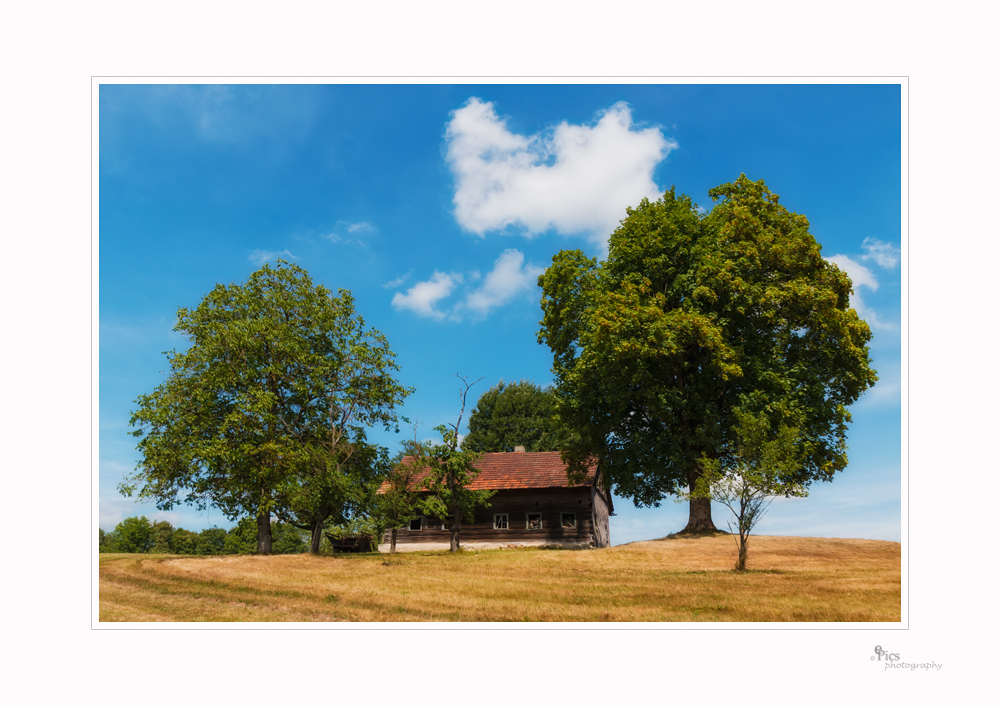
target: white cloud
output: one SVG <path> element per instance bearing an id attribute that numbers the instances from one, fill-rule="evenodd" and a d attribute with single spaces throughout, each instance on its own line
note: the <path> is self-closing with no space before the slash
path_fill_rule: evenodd
<path id="1" fill-rule="evenodd" d="M 356 245 L 367 247 L 367 243 L 358 237 L 349 237 L 352 236 L 359 236 L 377 232 L 378 228 L 368 221 L 354 222 L 339 220 L 334 226 L 333 231 L 322 236 L 332 242 L 349 245 Z M 350 235 L 344 235 L 345 232 Z"/>
<path id="2" fill-rule="evenodd" d="M 461 226 L 479 235 L 511 226 L 521 227 L 530 235 L 552 229 L 564 234 L 582 234 L 597 238 L 602 244 L 625 215 L 625 207 L 637 205 L 642 197 L 657 198 L 662 194 L 652 179 L 653 168 L 678 146 L 674 140 L 665 138 L 658 127 L 633 129 L 629 105 L 621 102 L 602 112 L 593 126 L 561 124 L 553 129 L 527 137 L 510 132 L 491 104 L 472 97 L 463 108 L 454 111 L 446 132 L 447 160 L 455 178 L 455 218 Z"/>
<path id="3" fill-rule="evenodd" d="M 359 245 L 363 245 L 362 241 L 355 239 L 346 237 L 333 232 L 321 236 L 334 243 L 338 243 L 350 245 L 352 244 Z"/>
<path id="4" fill-rule="evenodd" d="M 477 269 L 461 274 L 436 271 L 431 279 L 414 285 L 404 294 L 396 293 L 391 301 L 395 309 L 408 309 L 420 315 L 441 320 L 445 318 L 460 321 L 465 313 L 470 312 L 476 317 L 483 318 L 497 307 L 509 302 L 520 294 L 531 292 L 544 269 L 525 262 L 525 254 L 515 249 L 507 249 L 495 260 L 493 269 L 484 276 Z M 468 283 L 465 297 L 449 309 L 438 309 L 436 303 L 450 296 L 458 285 Z M 394 285 L 400 284 L 404 277 L 387 284 Z M 480 285 L 472 289 L 471 283 L 482 281 Z"/>
<path id="5" fill-rule="evenodd" d="M 850 277 L 854 286 L 856 292 L 857 288 L 861 286 L 869 288 L 873 291 L 877 291 L 878 287 L 878 283 L 875 277 L 868 268 L 847 256 L 837 254 L 826 259 L 836 265 Z"/>
<path id="6" fill-rule="evenodd" d="M 864 287 L 874 292 L 878 290 L 878 283 L 875 277 L 868 268 L 845 255 L 837 254 L 826 259 L 845 272 L 853 282 L 853 291 L 849 298 L 850 306 L 856 310 L 859 316 L 873 328 L 891 330 L 895 328 L 893 325 L 879 320 L 876 312 L 868 307 L 864 302 L 858 289 Z"/>
<path id="7" fill-rule="evenodd" d="M 462 306 L 484 317 L 492 309 L 505 303 L 520 293 L 529 291 L 535 287 L 538 276 L 545 272 L 543 268 L 524 263 L 524 254 L 515 249 L 506 249 L 495 262 L 493 270 L 486 275 L 482 285 L 467 296 Z"/>
<path id="8" fill-rule="evenodd" d="M 249 260 L 260 266 L 272 260 L 277 259 L 296 260 L 296 256 L 286 249 L 282 251 L 278 252 L 257 249 L 252 251 L 248 257 Z"/>
<path id="9" fill-rule="evenodd" d="M 344 221 L 339 221 L 337 226 L 345 226 L 350 233 L 360 233 L 373 232 L 376 230 L 373 224 L 366 221 L 351 223 Z"/>
<path id="10" fill-rule="evenodd" d="M 874 260 L 878 266 L 884 269 L 892 269 L 898 264 L 900 257 L 900 251 L 891 244 L 870 237 L 866 237 L 862 244 L 862 248 L 866 251 L 861 260 Z"/>
<path id="11" fill-rule="evenodd" d="M 412 272 L 409 272 L 405 274 L 400 276 L 393 280 L 382 285 L 385 288 L 396 288 L 403 284 L 409 277 Z"/>
<path id="12" fill-rule="evenodd" d="M 454 273 L 446 274 L 436 270 L 430 280 L 418 283 L 409 289 L 406 294 L 396 293 L 391 302 L 393 307 L 397 309 L 408 309 L 422 316 L 432 317 L 439 320 L 444 318 L 447 314 L 435 308 L 435 304 L 440 300 L 449 296 L 457 284 L 463 281 L 461 274 Z"/>

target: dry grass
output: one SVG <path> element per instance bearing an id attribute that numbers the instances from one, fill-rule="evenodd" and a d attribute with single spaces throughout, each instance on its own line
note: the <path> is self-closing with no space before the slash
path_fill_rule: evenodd
<path id="1" fill-rule="evenodd" d="M 276 556 L 175 557 L 151 555 L 100 555 L 100 621 L 311 621 L 610 622 L 684 621 L 733 622 L 807 621 L 898 622 L 901 618 L 900 543 L 869 540 L 755 536 L 751 541 L 748 572 L 732 572 L 736 552 L 733 537 L 721 535 L 697 538 L 670 538 L 593 551 L 501 550 L 459 554 L 423 553 L 314 557 L 308 555 Z"/>

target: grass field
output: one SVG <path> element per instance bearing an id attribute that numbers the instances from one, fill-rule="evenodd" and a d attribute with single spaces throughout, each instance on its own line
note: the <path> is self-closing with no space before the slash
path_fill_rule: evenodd
<path id="1" fill-rule="evenodd" d="M 112 554 L 100 554 L 100 621 L 217 621 L 312 622 L 316 621 L 603 622 L 733 622 L 807 621 L 898 622 L 901 618 L 901 544 L 871 540 L 754 536 L 751 541 L 747 573 L 732 572 L 736 551 L 732 536 L 719 535 L 696 538 L 668 538 L 591 551 L 524 549 L 474 552 L 314 557 L 307 555 L 194 557 Z"/>

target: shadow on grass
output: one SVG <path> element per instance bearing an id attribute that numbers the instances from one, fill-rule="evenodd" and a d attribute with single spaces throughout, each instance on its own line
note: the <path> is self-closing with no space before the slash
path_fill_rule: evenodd
<path id="1" fill-rule="evenodd" d="M 677 573 L 687 575 L 708 575 L 731 574 L 738 576 L 755 575 L 760 574 L 783 575 L 790 573 L 789 571 L 774 569 L 746 569 L 739 571 L 734 568 L 726 569 L 704 570 L 692 570 L 676 572 Z"/>
<path id="2" fill-rule="evenodd" d="M 681 539 L 697 539 L 709 537 L 728 536 L 733 536 L 730 532 L 719 530 L 704 530 L 695 532 L 685 532 L 683 531 L 671 534 L 651 541 L 663 541 Z"/>

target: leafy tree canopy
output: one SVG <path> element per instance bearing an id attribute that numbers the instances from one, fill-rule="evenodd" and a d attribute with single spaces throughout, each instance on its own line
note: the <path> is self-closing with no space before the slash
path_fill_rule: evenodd
<path id="1" fill-rule="evenodd" d="M 169 522 L 163 521 L 157 521 L 152 524 L 153 539 L 154 543 L 150 550 L 153 553 L 172 553 L 171 543 L 175 530 Z"/>
<path id="2" fill-rule="evenodd" d="M 694 490 L 707 460 L 733 466 L 739 454 L 735 431 L 737 411 L 766 415 L 771 430 L 798 428 L 804 451 L 797 481 L 829 480 L 846 466 L 847 407 L 878 380 L 868 355 L 869 327 L 849 305 L 850 278 L 822 257 L 805 217 L 786 210 L 763 183 L 743 176 L 708 192 L 716 206 L 703 216 L 689 198 L 668 190 L 661 199 L 631 208 L 610 239 L 607 261 L 600 263 L 578 251 L 561 251 L 541 277 L 543 317 L 539 337 L 553 352 L 559 417 L 574 433 L 565 454 L 571 473 L 579 475 L 595 456 L 615 492 L 641 505 L 657 505 L 665 495 Z M 688 530 L 713 529 L 708 499 L 692 497 Z"/>
<path id="3" fill-rule="evenodd" d="M 468 390 L 480 380 L 469 383 L 466 377 L 455 375 L 464 383 L 460 394 L 461 408 L 455 425 L 440 425 L 434 428 L 443 438 L 443 444 L 413 444 L 411 458 L 416 468 L 427 473 L 419 486 L 428 492 L 421 496 L 420 507 L 424 514 L 447 521 L 450 532 L 450 549 L 453 553 L 460 549 L 460 536 L 462 521 L 473 521 L 476 507 L 489 507 L 488 499 L 496 492 L 489 490 L 472 490 L 468 487 L 480 472 L 476 465 L 482 455 L 473 451 L 459 448 L 458 433 L 466 407 Z"/>
<path id="4" fill-rule="evenodd" d="M 727 523 L 737 543 L 738 557 L 735 569 L 741 571 L 746 569 L 750 533 L 765 513 L 774 496 L 803 497 L 807 495 L 806 483 L 801 480 L 802 457 L 807 447 L 800 438 L 798 428 L 784 426 L 772 431 L 767 415 L 737 410 L 735 414 L 734 436 L 735 452 L 727 459 L 728 465 L 719 460 L 707 459 L 694 492 L 680 496 L 708 498 L 723 505 L 731 511 L 732 517 Z"/>
<path id="5" fill-rule="evenodd" d="M 513 452 L 516 446 L 524 446 L 528 452 L 561 450 L 565 434 L 556 417 L 556 396 L 551 388 L 543 388 L 527 380 L 513 383 L 500 383 L 483 394 L 472 411 L 469 420 L 469 434 L 462 440 L 462 448 L 476 452 Z"/>
<path id="6" fill-rule="evenodd" d="M 306 270 L 280 260 L 274 268 L 268 265 L 253 273 L 245 284 L 218 285 L 194 310 L 180 308 L 175 329 L 191 342 L 186 352 L 169 352 L 169 378 L 151 393 L 140 397 L 131 421 L 142 458 L 134 474 L 119 486 L 121 493 L 154 500 L 160 510 L 182 501 L 202 508 L 215 504 L 230 520 L 249 515 L 258 517 L 258 552 L 271 552 L 270 512 L 306 513 L 311 523 L 321 525 L 333 503 L 325 496 L 363 438 L 364 428 L 379 424 L 388 429 L 396 424 L 395 409 L 411 391 L 394 380 L 398 367 L 384 335 L 366 327 L 348 290 L 335 295 L 323 285 L 314 285 Z"/>
<path id="7" fill-rule="evenodd" d="M 147 553 L 153 548 L 155 541 L 153 525 L 147 517 L 143 516 L 124 518 L 115 528 L 112 541 L 113 551 L 125 553 Z"/>
<path id="8" fill-rule="evenodd" d="M 423 455 L 422 447 L 415 439 L 411 442 L 404 442 L 401 449 L 394 457 L 390 470 L 385 479 L 386 483 L 382 493 L 376 496 L 376 511 L 373 518 L 374 534 L 380 541 L 386 530 L 390 530 L 390 554 L 394 554 L 396 550 L 397 529 L 406 525 L 420 515 L 420 493 L 417 488 L 416 479 L 419 470 L 417 464 L 413 461 Z"/>
<path id="9" fill-rule="evenodd" d="M 334 527 L 342 527 L 360 520 L 375 512 L 375 495 L 383 479 L 389 474 L 390 468 L 387 450 L 383 447 L 368 443 L 363 429 L 355 429 L 349 443 L 344 439 L 338 446 L 338 453 L 326 453 L 325 447 L 314 454 L 313 461 L 304 472 L 288 481 L 279 491 L 281 501 L 275 511 L 278 517 L 297 528 L 311 531 L 310 551 L 317 553 L 321 545 L 324 530 Z"/>
<path id="10" fill-rule="evenodd" d="M 496 492 L 491 490 L 472 490 L 467 488 L 480 472 L 476 465 L 482 454 L 457 448 L 457 431 L 442 424 L 434 428 L 444 438 L 444 443 L 417 445 L 414 449 L 414 465 L 428 472 L 420 487 L 429 492 L 421 498 L 420 507 L 425 515 L 448 520 L 451 533 L 451 552 L 460 549 L 459 538 L 462 521 L 473 522 L 477 507 L 489 507 L 488 501 Z"/>

